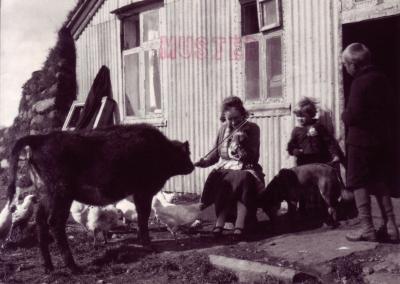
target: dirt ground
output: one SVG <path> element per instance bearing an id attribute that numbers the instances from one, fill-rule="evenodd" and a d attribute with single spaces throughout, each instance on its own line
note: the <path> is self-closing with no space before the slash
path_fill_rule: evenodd
<path id="1" fill-rule="evenodd" d="M 230 255 L 245 259 L 253 259 L 262 260 L 265 253 L 259 252 L 250 245 L 242 246 L 246 243 L 266 239 L 271 234 L 268 222 L 264 221 L 260 222 L 258 227 L 263 229 L 254 232 L 243 241 L 235 240 L 231 232 L 225 232 L 223 237 L 216 239 L 211 233 L 214 219 L 212 206 L 202 216 L 202 227 L 194 231 L 179 234 L 179 243 L 176 243 L 171 234 L 161 225 L 153 223 L 149 225 L 154 251 L 149 251 L 142 248 L 136 239 L 137 233 L 135 227 L 129 231 L 123 231 L 115 232 L 108 244 L 101 243 L 97 248 L 93 247 L 93 235 L 85 231 L 84 227 L 69 221 L 67 227 L 67 233 L 72 251 L 76 261 L 83 269 L 83 273 L 79 275 L 72 275 L 64 266 L 54 242 L 50 247 L 56 271 L 48 275 L 44 274 L 39 251 L 36 244 L 29 242 L 24 248 L 12 246 L 0 252 L 0 283 L 124 283 L 194 283 L 237 283 L 237 278 L 233 273 L 216 269 L 209 263 L 208 256 L 210 252 L 215 251 L 223 255 Z M 175 203 L 191 203 L 197 201 L 198 197 L 187 195 L 176 198 Z M 279 283 L 272 279 L 266 279 L 266 283 Z"/>
<path id="2" fill-rule="evenodd" d="M 28 248 L 8 249 L 2 252 L 0 259 L 0 282 L 9 283 L 121 283 L 133 283 L 183 283 L 233 283 L 237 280 L 233 274 L 215 269 L 209 264 L 207 256 L 200 253 L 178 254 L 173 251 L 184 251 L 189 248 L 210 246 L 213 242 L 206 236 L 194 236 L 192 240 L 185 238 L 181 244 L 176 244 L 167 231 L 153 228 L 151 234 L 156 252 L 151 252 L 143 249 L 136 241 L 136 233 L 115 236 L 107 245 L 101 244 L 98 248 L 93 247 L 92 238 L 78 225 L 70 224 L 67 228 L 70 244 L 75 258 L 84 271 L 81 275 L 73 275 L 65 268 L 54 244 L 51 245 L 51 252 L 56 269 L 51 275 L 44 274 L 38 249 L 34 247 Z"/>
<path id="3" fill-rule="evenodd" d="M 79 225 L 69 222 L 67 228 L 67 233 L 72 251 L 76 261 L 83 269 L 83 273 L 79 275 L 73 275 L 65 268 L 54 243 L 50 245 L 55 269 L 53 273 L 46 275 L 41 265 L 41 260 L 38 248 L 34 243 L 23 248 L 10 248 L 0 251 L 0 283 L 137 283 L 237 283 L 238 279 L 233 273 L 216 269 L 209 263 L 208 256 L 211 253 L 296 269 L 316 275 L 316 271 L 299 263 L 291 263 L 286 260 L 268 255 L 268 251 L 259 248 L 271 237 L 289 232 L 287 227 L 275 228 L 279 231 L 273 234 L 269 223 L 261 216 L 256 230 L 243 240 L 233 240 L 231 232 L 227 231 L 222 238 L 215 239 L 210 232 L 213 226 L 213 209 L 211 208 L 202 216 L 203 226 L 195 231 L 179 234 L 179 243 L 175 242 L 170 233 L 163 227 L 158 224 L 150 224 L 150 234 L 155 251 L 146 250 L 140 246 L 136 239 L 136 230 L 132 229 L 128 232 L 115 232 L 108 244 L 101 244 L 95 249 L 93 245 L 93 236 L 89 234 Z M 387 254 L 400 251 L 400 245 L 381 244 L 375 250 L 356 253 L 347 257 L 336 259 L 329 263 L 330 271 L 324 276 L 323 283 L 363 283 L 362 277 L 364 272 L 364 267 L 373 266 L 380 262 Z M 298 229 L 295 233 L 292 229 L 289 234 L 302 234 L 310 231 L 323 232 L 330 229 L 325 227 L 321 227 L 321 223 L 312 223 Z M 196 196 L 187 196 L 174 201 L 178 203 L 188 203 L 196 201 Z M 261 283 L 280 283 L 277 279 L 267 278 Z M 281 224 L 288 223 L 283 218 Z M 350 223 L 348 227 L 354 226 Z"/>

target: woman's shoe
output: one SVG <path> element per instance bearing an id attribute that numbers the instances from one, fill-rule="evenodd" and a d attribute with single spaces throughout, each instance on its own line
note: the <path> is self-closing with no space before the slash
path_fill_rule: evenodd
<path id="1" fill-rule="evenodd" d="M 233 232 L 233 238 L 235 241 L 239 241 L 243 239 L 244 235 L 244 231 L 243 233 L 244 229 L 242 228 L 235 228 Z"/>
<path id="2" fill-rule="evenodd" d="M 215 226 L 212 230 L 212 235 L 213 233 L 214 237 L 220 237 L 222 235 L 223 231 L 223 227 L 219 226 Z"/>

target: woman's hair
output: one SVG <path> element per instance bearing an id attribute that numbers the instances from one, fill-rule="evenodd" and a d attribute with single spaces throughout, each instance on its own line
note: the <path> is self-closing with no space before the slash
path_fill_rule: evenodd
<path id="1" fill-rule="evenodd" d="M 225 113 L 229 108 L 233 107 L 237 109 L 246 119 L 249 115 L 248 111 L 244 108 L 242 100 L 239 97 L 235 96 L 231 96 L 224 99 L 221 106 L 221 111 L 220 120 L 221 122 L 225 122 L 226 118 L 225 117 Z"/>
<path id="2" fill-rule="evenodd" d="M 317 103 L 315 99 L 308 97 L 303 97 L 298 103 L 297 108 L 292 112 L 294 112 L 296 116 L 301 116 L 307 115 L 313 118 L 316 116 L 317 112 L 317 106 L 316 108 Z"/>
<path id="3" fill-rule="evenodd" d="M 371 64 L 371 54 L 368 48 L 364 45 L 360 43 L 352 43 L 346 47 L 342 54 L 342 59 L 346 62 L 352 63 L 359 67 L 365 66 Z"/>

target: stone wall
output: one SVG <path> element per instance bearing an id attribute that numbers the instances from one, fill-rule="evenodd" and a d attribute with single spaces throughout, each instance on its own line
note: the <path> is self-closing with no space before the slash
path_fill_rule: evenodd
<path id="1" fill-rule="evenodd" d="M 14 142 L 20 137 L 31 134 L 44 134 L 61 128 L 72 102 L 76 99 L 77 86 L 76 79 L 76 57 L 74 40 L 68 30 L 63 27 L 58 33 L 58 40 L 54 48 L 51 49 L 42 69 L 38 71 L 33 72 L 31 77 L 22 87 L 22 94 L 18 114 L 11 127 L 0 129 L 0 188 L 4 187 L 7 183 L 8 156 Z M 25 170 L 22 170 L 17 186 L 22 187 L 30 186 L 31 182 Z M 22 168 L 27 167 L 22 163 Z"/>

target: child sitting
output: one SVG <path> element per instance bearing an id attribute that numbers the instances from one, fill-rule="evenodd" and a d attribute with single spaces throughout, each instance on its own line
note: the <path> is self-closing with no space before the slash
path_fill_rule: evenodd
<path id="1" fill-rule="evenodd" d="M 317 113 L 316 102 L 310 98 L 306 97 L 298 102 L 298 107 L 294 112 L 300 125 L 293 129 L 287 148 L 289 154 L 296 157 L 296 166 L 313 163 L 330 163 L 338 162 L 343 160 L 343 154 L 337 142 L 329 132 L 315 117 Z"/>

